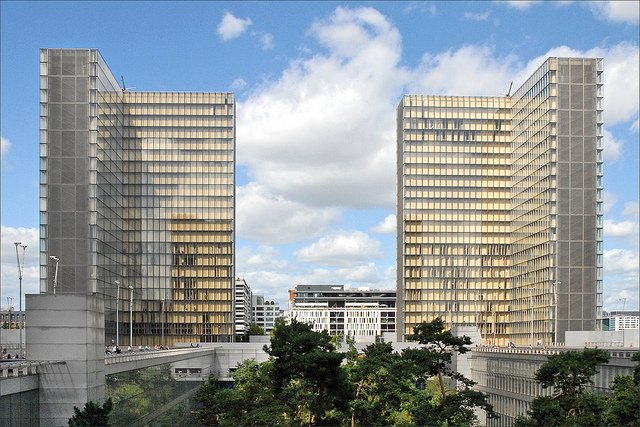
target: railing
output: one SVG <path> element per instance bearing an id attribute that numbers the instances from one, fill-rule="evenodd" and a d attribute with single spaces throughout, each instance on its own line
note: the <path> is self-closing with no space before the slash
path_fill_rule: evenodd
<path id="1" fill-rule="evenodd" d="M 552 348 L 530 348 L 526 347 L 522 348 L 490 347 L 477 347 L 472 349 L 472 351 L 480 352 L 495 353 L 518 354 L 529 354 L 550 355 L 560 354 L 563 351 L 558 349 Z"/>
<path id="2" fill-rule="evenodd" d="M 105 357 L 105 365 L 138 361 L 159 358 L 163 358 L 171 356 L 190 355 L 201 353 L 210 353 L 216 349 L 213 347 L 207 347 L 203 348 L 188 348 L 182 349 L 162 350 L 140 351 L 135 351 L 112 354 Z"/>
<path id="3" fill-rule="evenodd" d="M 57 361 L 19 361 L 17 362 L 2 362 L 0 365 L 0 379 L 32 375 L 39 375 L 40 367 L 44 365 L 57 364 L 64 364 L 67 362 Z"/>

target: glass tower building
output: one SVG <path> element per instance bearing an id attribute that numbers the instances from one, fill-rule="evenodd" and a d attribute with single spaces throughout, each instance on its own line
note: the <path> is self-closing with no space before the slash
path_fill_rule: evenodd
<path id="1" fill-rule="evenodd" d="M 504 97 L 405 96 L 398 108 L 398 335 L 401 340 L 411 333 L 416 324 L 440 316 L 450 325 L 476 326 L 486 344 L 550 344 L 563 341 L 566 330 L 592 330 L 598 328 L 602 309 L 602 178 L 603 174 L 602 59 L 550 58 L 513 95 Z"/>
<path id="2" fill-rule="evenodd" d="M 233 336 L 233 302 L 235 242 L 235 105 L 232 93 L 131 92 L 120 87 L 97 49 L 42 49 L 40 53 L 40 291 L 52 293 L 95 293 L 104 295 L 106 340 L 133 345 L 231 341 Z M 59 259 L 57 282 L 54 289 L 55 259 Z"/>

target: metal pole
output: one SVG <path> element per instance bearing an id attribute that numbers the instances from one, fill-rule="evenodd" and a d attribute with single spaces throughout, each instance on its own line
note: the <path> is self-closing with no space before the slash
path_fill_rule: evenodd
<path id="1" fill-rule="evenodd" d="M 24 254 L 26 249 L 26 245 L 24 245 L 20 242 L 14 242 L 16 250 L 17 261 L 18 265 L 19 291 L 19 311 L 18 315 L 19 337 L 19 354 L 21 358 L 23 354 L 22 335 L 22 321 L 21 317 L 22 313 L 22 280 L 23 274 Z M 23 250 L 22 263 L 21 261 L 18 248 L 20 246 Z"/>
<path id="2" fill-rule="evenodd" d="M 56 294 L 57 282 L 58 273 L 59 259 L 58 257 L 52 255 L 52 256 L 48 257 L 54 261 L 55 261 L 56 265 L 54 275 L 53 288 L 53 292 L 54 296 Z"/>
<path id="3" fill-rule="evenodd" d="M 529 290 L 530 290 L 530 342 L 531 347 L 533 347 L 533 343 L 534 327 L 533 328 L 534 322 L 534 317 L 533 300 L 532 296 L 533 288 L 532 286 Z"/>
<path id="4" fill-rule="evenodd" d="M 161 303 L 161 320 L 162 324 L 161 335 L 161 345 L 164 345 L 164 323 L 165 325 L 164 318 L 165 300 L 166 299 L 162 298 Z"/>
<path id="5" fill-rule="evenodd" d="M 554 309 L 554 341 L 553 339 L 554 346 L 557 346 L 557 342 L 558 320 L 558 286 L 562 283 L 560 282 L 553 282 L 553 287 Z"/>
<path id="6" fill-rule="evenodd" d="M 116 302 L 116 347 L 119 346 L 119 309 L 120 287 L 120 283 L 121 283 L 118 279 L 113 282 L 115 283 L 117 287 Z"/>
<path id="7" fill-rule="evenodd" d="M 133 287 L 134 286 L 130 285 L 128 287 L 130 291 L 130 305 L 129 309 L 130 313 L 130 345 L 133 346 L 133 338 L 132 340 L 133 332 L 132 326 L 133 322 L 132 312 L 133 306 Z"/>

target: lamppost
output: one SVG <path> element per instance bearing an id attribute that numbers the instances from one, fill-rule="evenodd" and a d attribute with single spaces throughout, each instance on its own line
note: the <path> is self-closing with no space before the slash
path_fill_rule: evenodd
<path id="1" fill-rule="evenodd" d="M 48 257 L 56 263 L 54 275 L 53 288 L 53 292 L 54 296 L 56 294 L 57 282 L 58 273 L 59 259 L 58 257 L 51 255 L 52 256 Z"/>
<path id="2" fill-rule="evenodd" d="M 560 281 L 555 281 L 552 283 L 553 287 L 553 291 L 554 313 L 554 341 L 553 339 L 554 346 L 557 346 L 557 341 L 558 319 L 558 286 L 562 284 L 561 283 Z"/>
<path id="3" fill-rule="evenodd" d="M 133 319 L 132 314 L 133 310 L 133 289 L 134 289 L 132 285 L 129 285 L 128 287 L 130 291 L 130 303 L 129 307 L 130 321 L 130 341 L 129 345 L 133 347 L 133 338 L 132 340 L 133 332 L 132 326 L 133 322 Z"/>
<path id="4" fill-rule="evenodd" d="M 533 347 L 534 333 L 534 318 L 533 297 L 533 285 L 529 288 L 530 298 L 530 346 Z"/>
<path id="5" fill-rule="evenodd" d="M 114 283 L 115 283 L 117 288 L 116 299 L 116 347 L 120 346 L 119 345 L 119 306 L 120 290 L 120 286 L 121 282 L 119 280 L 115 280 Z"/>
<path id="6" fill-rule="evenodd" d="M 18 316 L 19 324 L 19 352 L 21 358 L 23 356 L 22 333 L 22 282 L 24 262 L 25 251 L 27 246 L 22 244 L 21 242 L 14 242 L 16 253 L 18 265 L 19 289 L 19 312 Z M 22 247 L 22 258 L 20 258 L 18 247 Z"/>
<path id="7" fill-rule="evenodd" d="M 164 345 L 164 328 L 165 323 L 164 318 L 165 300 L 163 297 L 161 300 L 161 325 L 162 323 L 161 332 L 161 345 L 165 346 Z"/>

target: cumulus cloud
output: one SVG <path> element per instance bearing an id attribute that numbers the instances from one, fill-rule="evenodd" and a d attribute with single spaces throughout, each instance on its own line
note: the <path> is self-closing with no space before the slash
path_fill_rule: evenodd
<path id="1" fill-rule="evenodd" d="M 323 237 L 310 245 L 295 252 L 295 256 L 301 261 L 318 263 L 318 264 L 338 266 L 352 266 L 371 259 L 380 256 L 380 242 L 360 231 L 340 231 L 331 235 Z"/>
<path id="2" fill-rule="evenodd" d="M 377 289 L 388 289 L 395 288 L 395 276 L 392 282 L 388 280 L 386 269 L 382 276 L 374 262 L 360 265 L 335 269 L 327 268 L 297 269 L 293 272 L 290 268 L 282 270 L 258 269 L 237 273 L 246 280 L 254 293 L 262 294 L 269 299 L 276 299 L 284 309 L 287 305 L 287 290 L 292 289 L 297 285 L 303 284 L 324 285 L 343 285 L 347 288 L 353 287 L 366 286 Z"/>
<path id="3" fill-rule="evenodd" d="M 638 234 L 638 222 L 630 221 L 626 220 L 617 222 L 613 220 L 605 220 L 604 225 L 604 232 L 607 237 L 629 237 Z"/>
<path id="4" fill-rule="evenodd" d="M 606 214 L 611 211 L 611 210 L 616 203 L 618 199 L 616 195 L 610 191 L 604 190 L 603 193 L 603 210 L 604 214 Z"/>
<path id="5" fill-rule="evenodd" d="M 640 224 L 638 210 L 638 202 L 626 202 L 621 214 L 622 218 L 621 220 L 613 219 L 608 219 L 604 221 L 604 232 L 606 237 L 620 238 L 624 239 L 629 243 L 637 247 L 640 230 Z"/>
<path id="6" fill-rule="evenodd" d="M 11 142 L 6 138 L 2 137 L 0 137 L 0 156 L 4 157 L 8 152 L 11 146 Z"/>
<path id="7" fill-rule="evenodd" d="M 242 237 L 260 242 L 271 243 L 288 243 L 307 239 L 320 234 L 328 225 L 337 221 L 340 216 L 340 211 L 335 208 L 311 208 L 298 203 L 270 193 L 268 189 L 256 183 L 252 182 L 237 189 L 237 226 L 238 234 Z"/>
<path id="8" fill-rule="evenodd" d="M 503 95 L 507 92 L 509 81 L 522 81 L 514 78 L 523 74 L 517 57 L 512 54 L 502 57 L 498 56 L 490 46 L 466 45 L 457 50 L 451 50 L 436 54 L 428 53 L 423 56 L 420 66 L 414 71 L 412 81 L 409 85 L 410 93 L 423 93 L 427 94 L 492 96 Z"/>
<path id="9" fill-rule="evenodd" d="M 374 262 L 363 265 L 359 265 L 354 267 L 338 269 L 336 271 L 336 276 L 341 279 L 341 283 L 349 282 L 356 283 L 377 283 L 381 281 L 381 276 Z"/>
<path id="10" fill-rule="evenodd" d="M 537 1 L 517 0 L 515 1 L 507 1 L 501 2 L 515 9 L 524 10 L 528 9 L 533 5 L 541 2 Z"/>
<path id="11" fill-rule="evenodd" d="M 489 19 L 490 13 L 488 12 L 475 13 L 473 12 L 465 12 L 463 16 L 464 19 L 467 20 L 477 21 L 479 22 L 486 21 Z"/>
<path id="12" fill-rule="evenodd" d="M 222 19 L 217 27 L 217 32 L 224 42 L 232 39 L 238 37 L 247 30 L 250 25 L 252 25 L 252 20 L 249 18 L 239 18 L 235 16 L 231 12 L 226 12 Z"/>
<path id="13" fill-rule="evenodd" d="M 395 199 L 395 169 L 393 159 L 395 155 L 395 110 L 403 85 L 403 72 L 398 66 L 401 49 L 400 34 L 381 13 L 371 8 L 346 9 L 338 7 L 328 20 L 315 23 L 309 32 L 327 51 L 292 61 L 279 79 L 262 87 L 238 106 L 238 133 L 243 135 L 243 144 L 238 150 L 238 162 L 249 166 L 255 179 L 275 194 L 312 206 L 348 206 L 355 207 L 382 206 L 393 207 Z"/>
<path id="14" fill-rule="evenodd" d="M 2 289 L 3 303 L 6 303 L 6 297 L 12 298 L 16 310 L 19 306 L 19 299 L 18 301 L 19 290 L 18 269 L 14 242 L 20 242 L 27 247 L 25 252 L 24 261 L 22 290 L 23 294 L 23 302 L 25 294 L 39 293 L 39 237 L 37 228 L 8 227 L 3 225 L 1 227 L 1 244 L 0 248 L 1 252 L 1 270 L 0 274 Z"/>
<path id="15" fill-rule="evenodd" d="M 640 204 L 637 202 L 627 202 L 624 207 L 623 210 L 622 215 L 627 218 L 636 219 L 636 220 L 639 218 L 640 214 L 639 209 L 640 211 Z"/>
<path id="16" fill-rule="evenodd" d="M 610 273 L 627 276 L 638 277 L 638 271 L 640 263 L 638 252 L 626 249 L 612 249 L 610 250 L 605 250 L 603 255 L 604 261 L 603 267 L 606 273 Z"/>
<path id="17" fill-rule="evenodd" d="M 396 233 L 397 223 L 395 214 L 391 214 L 386 217 L 381 222 L 370 230 L 374 232 L 383 234 L 387 234 Z"/>
<path id="18" fill-rule="evenodd" d="M 591 10 L 594 16 L 599 19 L 603 19 L 612 22 L 619 22 L 638 25 L 640 18 L 640 3 L 637 1 L 591 1 L 582 3 Z"/>
<path id="19" fill-rule="evenodd" d="M 285 260 L 279 259 L 279 251 L 271 245 L 262 245 L 255 249 L 249 246 L 245 246 L 238 249 L 236 254 L 237 270 L 240 271 L 248 271 L 252 269 L 267 269 L 279 271 L 288 267 L 289 263 Z"/>
<path id="20" fill-rule="evenodd" d="M 269 50 L 273 49 L 274 46 L 273 35 L 269 33 L 264 33 L 260 35 L 260 39 L 261 45 L 264 50 Z"/>
<path id="21" fill-rule="evenodd" d="M 609 131 L 605 129 L 604 136 L 604 157 L 607 162 L 615 163 L 621 157 L 623 145 L 623 142 L 615 138 L 613 134 Z"/>
<path id="22" fill-rule="evenodd" d="M 234 79 L 229 88 L 233 91 L 238 91 L 242 89 L 246 86 L 247 82 L 242 78 L 241 77 Z"/>

